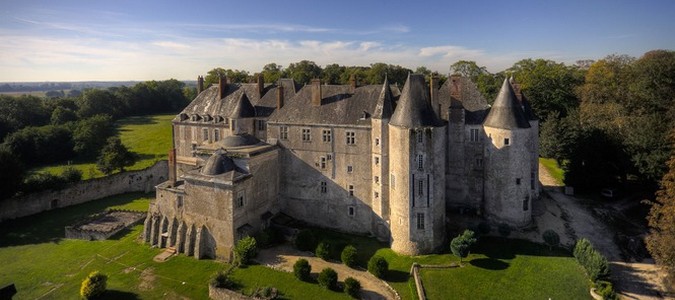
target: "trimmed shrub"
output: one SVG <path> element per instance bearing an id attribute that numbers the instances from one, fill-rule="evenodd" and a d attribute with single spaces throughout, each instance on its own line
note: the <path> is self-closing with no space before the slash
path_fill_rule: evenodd
<path id="1" fill-rule="evenodd" d="M 344 292 L 353 298 L 358 299 L 361 287 L 361 285 L 359 281 L 351 277 L 349 277 L 345 279 L 344 284 Z"/>
<path id="2" fill-rule="evenodd" d="M 341 253 L 341 261 L 347 266 L 353 269 L 356 265 L 357 254 L 357 250 L 354 246 L 350 245 L 349 245 L 345 247 Z"/>
<path id="3" fill-rule="evenodd" d="M 480 224 L 479 222 L 478 229 L 479 233 L 483 235 L 488 234 L 490 233 L 491 229 L 491 227 L 489 223 L 485 222 L 481 222 Z"/>
<path id="4" fill-rule="evenodd" d="M 336 272 L 331 268 L 325 268 L 320 272 L 317 280 L 320 286 L 321 286 L 327 289 L 332 290 L 336 289 L 337 285 L 337 280 L 338 276 Z"/>
<path id="5" fill-rule="evenodd" d="M 298 250 L 303 251 L 311 251 L 316 249 L 318 242 L 316 238 L 310 230 L 301 230 L 297 235 L 295 239 L 295 245 Z"/>
<path id="6" fill-rule="evenodd" d="M 94 271 L 87 276 L 83 281 L 81 285 L 80 294 L 84 299 L 92 299 L 101 296 L 105 292 L 107 284 L 107 276 L 97 271 Z"/>
<path id="7" fill-rule="evenodd" d="M 598 280 L 594 285 L 595 285 L 595 292 L 605 300 L 610 300 L 619 299 L 614 291 L 612 283 L 607 281 Z"/>
<path id="8" fill-rule="evenodd" d="M 542 236 L 545 243 L 549 245 L 550 247 L 557 246 L 560 242 L 560 238 L 558 234 L 554 231 L 549 229 L 549 230 L 544 231 Z"/>
<path id="9" fill-rule="evenodd" d="M 503 223 L 498 226 L 498 231 L 500 235 L 504 237 L 508 237 L 510 234 L 512 230 L 510 226 L 507 224 Z"/>
<path id="10" fill-rule="evenodd" d="M 388 271 L 389 266 L 388 263 L 383 257 L 379 256 L 374 256 L 372 257 L 371 257 L 368 263 L 368 271 L 375 276 L 381 279 L 383 279 L 386 275 Z"/>
<path id="11" fill-rule="evenodd" d="M 460 264 L 463 258 L 467 257 L 469 253 L 471 248 L 477 241 L 474 232 L 470 230 L 465 230 L 464 232 L 456 237 L 452 240 L 450 245 L 451 251 L 454 255 L 460 258 Z"/>
<path id="12" fill-rule="evenodd" d="M 578 240 L 573 251 L 574 256 L 577 260 L 585 269 L 592 281 L 595 281 L 599 278 L 606 278 L 609 274 L 609 265 L 607 259 L 593 248 L 592 244 L 587 239 L 583 238 Z"/>
<path id="13" fill-rule="evenodd" d="M 224 288 L 228 289 L 232 287 L 233 283 L 229 278 L 227 273 L 223 271 L 220 271 L 214 275 L 211 280 L 211 285 L 218 288 Z"/>
<path id="14" fill-rule="evenodd" d="M 248 236 L 237 242 L 234 249 L 235 257 L 235 262 L 241 266 L 245 266 L 249 264 L 251 259 L 257 255 L 257 244 L 255 238 Z"/>
<path id="15" fill-rule="evenodd" d="M 316 248 L 315 253 L 316 256 L 323 259 L 324 260 L 329 260 L 330 258 L 330 246 L 331 245 L 326 242 L 320 242 Z"/>
<path id="16" fill-rule="evenodd" d="M 310 279 L 311 270 L 311 266 L 306 259 L 298 259 L 295 263 L 293 267 L 293 269 L 295 277 L 302 281 L 309 281 Z"/>
<path id="17" fill-rule="evenodd" d="M 64 169 L 60 176 L 61 177 L 62 177 L 64 181 L 68 183 L 72 183 L 79 182 L 82 178 L 82 171 L 78 170 L 71 166 L 69 166 Z"/>

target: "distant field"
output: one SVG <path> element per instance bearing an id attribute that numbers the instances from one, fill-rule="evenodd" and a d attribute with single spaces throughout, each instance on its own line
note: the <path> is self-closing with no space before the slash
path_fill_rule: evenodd
<path id="1" fill-rule="evenodd" d="M 138 154 L 140 158 L 134 165 L 127 168 L 127 170 L 138 170 L 146 168 L 152 165 L 156 162 L 167 158 L 168 152 L 172 146 L 171 121 L 175 115 L 170 113 L 169 115 L 157 115 L 125 118 L 120 120 L 116 123 L 118 127 L 118 133 L 124 145 L 132 151 Z M 83 179 L 103 177 L 105 175 L 97 170 L 95 161 L 88 162 L 75 162 L 70 165 L 83 172 Z M 33 170 L 40 172 L 48 172 L 54 174 L 60 174 L 68 166 L 67 164 L 51 165 Z"/>
<path id="2" fill-rule="evenodd" d="M 539 158 L 539 162 L 546 168 L 551 176 L 556 180 L 559 185 L 564 185 L 564 171 L 555 159 L 545 158 Z"/>
<path id="3" fill-rule="evenodd" d="M 18 92 L 0 92 L 0 94 L 4 95 L 15 96 L 28 95 L 40 97 L 45 97 L 46 95 L 46 91 L 32 91 L 28 92 L 24 91 L 20 91 Z M 66 91 L 65 91 L 66 93 L 68 92 Z"/>

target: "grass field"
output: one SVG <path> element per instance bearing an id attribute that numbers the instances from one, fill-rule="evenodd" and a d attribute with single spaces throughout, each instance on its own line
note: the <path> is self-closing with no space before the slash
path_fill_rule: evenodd
<path id="1" fill-rule="evenodd" d="M 563 185 L 564 183 L 564 171 L 555 159 L 545 158 L 539 158 L 539 162 L 546 168 L 551 176 L 556 180 L 558 184 Z"/>
<path id="2" fill-rule="evenodd" d="M 167 158 L 168 152 L 172 146 L 172 142 L 171 121 L 175 115 L 172 114 L 168 115 L 160 115 L 133 117 L 122 119 L 116 122 L 118 134 L 124 145 L 130 150 L 138 154 L 140 158 L 134 165 L 127 168 L 127 170 L 138 170 L 146 168 L 158 161 Z M 84 179 L 103 177 L 104 174 L 97 170 L 95 161 L 74 162 L 70 166 L 81 171 Z M 58 164 L 35 169 L 34 171 L 43 172 L 48 172 L 54 174 L 60 174 L 69 165 L 65 164 Z"/>

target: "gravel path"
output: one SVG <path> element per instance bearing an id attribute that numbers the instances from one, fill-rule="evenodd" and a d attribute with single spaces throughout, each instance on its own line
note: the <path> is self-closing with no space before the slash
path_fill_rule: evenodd
<path id="1" fill-rule="evenodd" d="M 255 260 L 261 264 L 279 270 L 289 272 L 293 272 L 293 265 L 298 259 L 303 258 L 307 260 L 311 266 L 313 275 L 317 275 L 321 270 L 327 267 L 333 268 L 338 274 L 338 281 L 343 282 L 348 277 L 352 277 L 356 279 L 360 282 L 362 287 L 361 294 L 361 299 L 396 299 L 396 296 L 385 282 L 375 277 L 371 274 L 364 270 L 358 270 L 350 268 L 339 262 L 328 262 L 313 256 L 313 254 L 308 252 L 302 252 L 297 250 L 289 244 L 282 245 L 260 250 Z"/>

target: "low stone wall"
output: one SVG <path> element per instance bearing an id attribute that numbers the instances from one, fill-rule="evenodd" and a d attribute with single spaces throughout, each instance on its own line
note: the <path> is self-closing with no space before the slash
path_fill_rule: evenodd
<path id="1" fill-rule="evenodd" d="M 209 284 L 209 298 L 215 300 L 250 300 L 254 298 L 252 298 L 231 290 L 224 288 L 219 288 Z"/>
<path id="2" fill-rule="evenodd" d="M 167 161 L 159 161 L 152 166 L 143 170 L 135 171 L 130 171 L 114 174 L 110 176 L 82 181 L 64 189 L 56 191 L 45 191 L 26 195 L 0 201 L 0 222 L 11 219 L 32 215 L 41 212 L 61 207 L 65 207 L 115 195 L 132 192 L 153 192 L 154 186 L 166 180 L 168 173 Z"/>
<path id="3" fill-rule="evenodd" d="M 138 224 L 145 218 L 146 213 L 126 210 L 110 210 L 104 214 L 100 214 L 94 217 L 73 226 L 65 226 L 65 238 L 73 239 L 92 240 L 105 240 L 127 227 Z"/>

